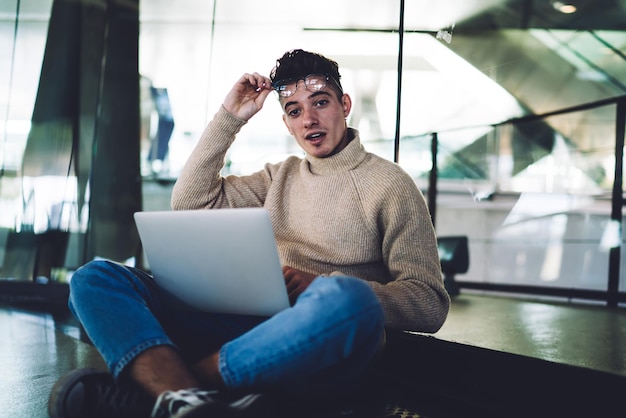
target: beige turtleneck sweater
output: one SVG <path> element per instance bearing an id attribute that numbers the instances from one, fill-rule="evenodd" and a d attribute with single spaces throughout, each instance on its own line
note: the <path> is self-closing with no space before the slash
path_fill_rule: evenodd
<path id="1" fill-rule="evenodd" d="M 424 332 L 436 332 L 446 319 L 450 301 L 443 284 L 435 234 L 423 196 L 409 175 L 396 164 L 365 151 L 360 142 L 358 131 L 350 129 L 355 138 L 339 153 L 323 159 L 307 155 L 304 159 L 291 157 L 280 163 L 266 165 L 263 170 L 247 176 L 221 176 L 226 153 L 245 122 L 234 117 L 222 107 L 207 127 L 187 162 L 173 190 L 171 207 L 175 210 L 186 210 L 211 208 L 264 207 L 269 211 L 282 264 L 311 273 L 322 275 L 346 275 L 368 280 L 384 309 L 387 327 Z"/>

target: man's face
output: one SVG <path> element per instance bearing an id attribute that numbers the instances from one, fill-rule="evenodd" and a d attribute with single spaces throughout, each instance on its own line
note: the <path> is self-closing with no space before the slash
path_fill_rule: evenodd
<path id="1" fill-rule="evenodd" d="M 344 93 L 339 100 L 335 91 L 329 84 L 317 91 L 311 91 L 304 87 L 304 80 L 299 80 L 296 92 L 287 98 L 280 98 L 280 103 L 284 112 L 283 119 L 289 131 L 295 138 L 300 147 L 308 154 L 319 158 L 323 158 L 336 154 L 344 148 L 349 141 L 345 119 L 348 115 L 351 108 L 351 98 Z"/>

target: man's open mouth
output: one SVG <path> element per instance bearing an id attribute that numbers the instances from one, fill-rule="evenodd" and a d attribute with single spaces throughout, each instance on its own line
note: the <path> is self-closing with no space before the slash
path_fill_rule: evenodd
<path id="1" fill-rule="evenodd" d="M 319 132 L 311 134 L 307 136 L 306 137 L 307 141 L 314 143 L 315 143 L 319 142 L 323 140 L 326 134 Z"/>

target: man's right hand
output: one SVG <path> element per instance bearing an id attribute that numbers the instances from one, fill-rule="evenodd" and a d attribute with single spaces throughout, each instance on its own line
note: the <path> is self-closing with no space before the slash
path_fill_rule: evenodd
<path id="1" fill-rule="evenodd" d="M 287 266 L 283 266 L 282 269 L 290 303 L 293 306 L 300 295 L 317 277 L 317 275 L 309 273 Z"/>
<path id="2" fill-rule="evenodd" d="M 238 80 L 226 97 L 223 104 L 224 108 L 235 117 L 247 121 L 259 111 L 263 106 L 264 101 L 272 90 L 271 81 L 268 77 L 263 76 L 255 72 L 251 74 L 246 73 Z"/>

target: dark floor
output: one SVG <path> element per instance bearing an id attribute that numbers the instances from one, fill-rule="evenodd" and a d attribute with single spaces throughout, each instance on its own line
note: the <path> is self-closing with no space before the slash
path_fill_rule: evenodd
<path id="1" fill-rule="evenodd" d="M 387 398 L 387 417 L 414 417 L 449 418 L 454 416 L 509 417 L 543 416 L 558 417 L 587 416 L 591 417 L 626 416 L 626 401 L 621 400 L 626 393 L 626 310 L 584 305 L 565 304 L 474 294 L 462 294 L 454 300 L 448 321 L 435 336 L 404 333 L 391 335 L 389 355 L 383 364 L 381 379 Z M 80 329 L 64 309 L 53 312 L 5 304 L 0 306 L 0 417 L 45 418 L 48 392 L 58 378 L 68 370 L 84 367 L 105 368 L 102 360 L 93 347 L 82 339 Z"/>
<path id="2" fill-rule="evenodd" d="M 454 302 L 447 321 L 435 337 L 445 340 L 510 353 L 626 376 L 626 308 L 609 309 L 602 305 L 574 304 L 563 302 L 553 302 L 507 297 L 498 297 L 475 294 L 461 294 Z"/>

